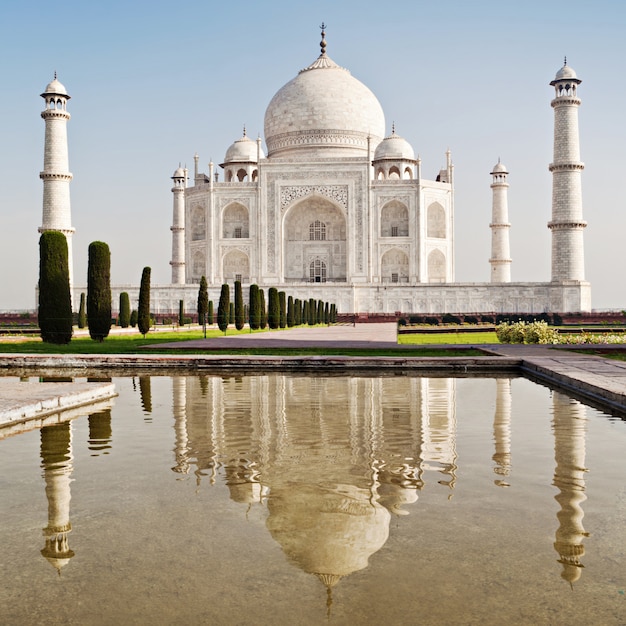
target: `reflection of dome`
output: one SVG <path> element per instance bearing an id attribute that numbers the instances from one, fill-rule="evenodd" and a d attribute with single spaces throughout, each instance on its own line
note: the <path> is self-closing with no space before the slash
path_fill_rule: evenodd
<path id="1" fill-rule="evenodd" d="M 412 146 L 404 139 L 395 133 L 395 128 L 391 135 L 385 138 L 378 146 L 375 151 L 374 157 L 374 161 L 384 160 L 385 159 L 392 160 L 415 161 L 415 155 Z"/>
<path id="2" fill-rule="evenodd" d="M 244 128 L 244 133 L 242 137 L 234 142 L 227 150 L 224 160 L 224 164 L 236 162 L 250 163 L 249 162 L 257 163 L 257 143 L 248 138 Z M 260 155 L 261 158 L 265 158 L 262 149 Z"/>
<path id="3" fill-rule="evenodd" d="M 265 115 L 265 137 L 269 156 L 291 154 L 314 154 L 318 156 L 367 156 L 367 137 L 371 136 L 372 147 L 376 146 L 384 136 L 385 123 L 383 110 L 375 95 L 363 84 L 352 76 L 348 70 L 340 67 L 326 55 L 324 42 L 322 53 L 315 62 L 303 70 L 276 93 L 268 105 Z"/>
<path id="4" fill-rule="evenodd" d="M 286 555 L 299 567 L 307 572 L 329 577 L 335 582 L 338 578 L 367 567 L 369 557 L 383 546 L 388 537 L 390 517 L 389 512 L 377 502 L 372 500 L 370 491 L 351 485 L 344 484 L 333 487 L 295 483 L 271 490 L 268 505 L 270 515 L 267 520 L 267 526 L 272 536 L 281 546 Z"/>

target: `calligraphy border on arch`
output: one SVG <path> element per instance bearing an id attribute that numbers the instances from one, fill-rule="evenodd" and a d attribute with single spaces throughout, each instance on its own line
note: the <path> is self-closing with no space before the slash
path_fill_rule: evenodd
<path id="1" fill-rule="evenodd" d="M 280 203 L 282 212 L 297 199 L 303 198 L 315 194 L 327 197 L 343 207 L 346 212 L 348 211 L 348 185 L 294 185 L 292 186 L 284 186 L 280 188 Z"/>

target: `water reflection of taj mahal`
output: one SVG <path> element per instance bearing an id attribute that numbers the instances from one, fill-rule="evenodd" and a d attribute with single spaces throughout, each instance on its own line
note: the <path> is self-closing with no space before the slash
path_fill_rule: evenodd
<path id="1" fill-rule="evenodd" d="M 330 589 L 343 577 L 368 566 L 368 559 L 387 542 L 392 515 L 408 515 L 423 489 L 444 490 L 448 499 L 453 496 L 457 478 L 456 380 L 448 378 L 316 378 L 273 376 L 175 378 L 172 385 L 176 436 L 174 472 L 195 475 L 198 486 L 223 482 L 228 488 L 231 500 L 249 506 L 259 503 L 268 507 L 267 527 L 291 563 L 316 576 Z M 585 497 L 585 406 L 555 392 L 553 396 L 553 425 L 556 466 L 553 483 L 560 491 L 555 497 L 561 507 L 554 546 L 562 566 L 562 577 L 571 583 L 580 577 L 584 552 L 583 504 Z M 512 469 L 511 438 L 511 379 L 497 379 L 493 420 L 493 484 L 498 487 L 508 487 Z"/>
<path id="2" fill-rule="evenodd" d="M 457 454 L 456 381 L 451 378 L 378 377 L 336 377 L 316 378 L 271 375 L 236 377 L 197 376 L 172 378 L 174 472 L 182 479 L 195 479 L 200 490 L 217 483 L 226 486 L 231 500 L 246 507 L 266 506 L 266 527 L 292 565 L 317 576 L 329 590 L 342 578 L 367 567 L 369 559 L 388 541 L 392 517 L 408 515 L 418 506 L 418 495 L 433 491 L 449 500 L 467 474 Z M 554 544 L 563 579 L 572 584 L 581 577 L 584 549 L 585 453 L 586 421 L 585 406 L 554 391 L 552 395 L 552 425 L 555 465 L 552 484 L 557 488 L 558 518 Z M 41 459 L 48 503 L 48 522 L 44 530 L 45 545 L 40 553 L 60 572 L 72 560 L 70 509 L 72 476 L 75 462 L 71 422 L 41 428 Z M 493 456 L 484 463 L 491 463 L 492 489 L 516 486 L 512 445 L 512 406 L 511 379 L 495 379 L 493 417 L 489 416 Z M 111 410 L 90 415 L 87 446 L 93 456 L 109 453 L 114 441 Z M 146 377 L 138 387 L 144 412 L 152 412 L 151 388 Z"/>

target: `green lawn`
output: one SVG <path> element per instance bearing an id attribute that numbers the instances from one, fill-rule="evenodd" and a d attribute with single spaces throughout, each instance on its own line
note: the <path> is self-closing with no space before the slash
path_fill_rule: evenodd
<path id="1" fill-rule="evenodd" d="M 460 331 L 453 333 L 429 333 L 403 334 L 398 336 L 398 343 L 403 344 L 461 344 L 465 345 L 492 344 L 499 343 L 495 332 L 479 332 L 471 333 Z"/>

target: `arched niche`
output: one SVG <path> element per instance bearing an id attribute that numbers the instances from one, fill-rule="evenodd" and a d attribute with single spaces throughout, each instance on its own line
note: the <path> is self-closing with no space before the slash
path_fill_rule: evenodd
<path id="1" fill-rule="evenodd" d="M 439 250 L 432 250 L 428 256 L 427 267 L 428 265 L 428 283 L 441 283 L 446 282 L 446 259 L 444 254 Z"/>
<path id="2" fill-rule="evenodd" d="M 400 236 L 405 237 L 409 235 L 409 215 L 407 206 L 403 203 L 397 200 L 391 200 L 382 207 L 380 220 L 381 234 L 382 237 L 389 237 Z"/>
<path id="3" fill-rule="evenodd" d="M 283 231 L 284 241 L 284 276 L 286 280 L 307 282 L 311 280 L 310 271 L 311 263 L 316 259 L 325 266 L 326 281 L 346 281 L 347 265 L 346 220 L 342 210 L 326 198 L 313 195 L 300 200 L 290 207 L 285 215 Z"/>
<path id="4" fill-rule="evenodd" d="M 239 202 L 233 202 L 225 207 L 222 216 L 222 230 L 224 238 L 249 238 L 249 213 L 247 208 Z"/>
<path id="5" fill-rule="evenodd" d="M 203 207 L 199 206 L 194 206 L 191 212 L 191 240 L 194 241 L 204 240 L 206 237 L 206 232 L 205 213 Z"/>
<path id="6" fill-rule="evenodd" d="M 249 259 L 247 254 L 239 250 L 233 250 L 226 253 L 223 258 L 223 277 L 224 281 L 233 282 L 238 279 L 242 282 L 249 282 L 250 273 L 249 266 Z"/>
<path id="7" fill-rule="evenodd" d="M 199 282 L 202 276 L 206 274 L 206 269 L 205 258 L 204 254 L 200 251 L 195 251 L 192 256 L 191 271 L 191 277 L 190 275 L 191 282 Z"/>
<path id="8" fill-rule="evenodd" d="M 381 277 L 383 282 L 394 283 L 404 283 L 408 282 L 409 270 L 409 259 L 406 253 L 399 249 L 394 248 L 384 253 L 381 259 Z"/>
<path id="9" fill-rule="evenodd" d="M 446 215 L 445 210 L 442 205 L 437 202 L 434 202 L 427 207 L 427 236 L 434 238 L 446 238 Z"/>

